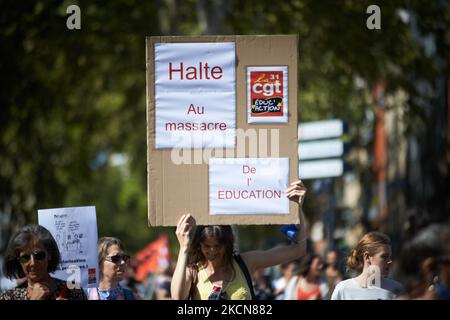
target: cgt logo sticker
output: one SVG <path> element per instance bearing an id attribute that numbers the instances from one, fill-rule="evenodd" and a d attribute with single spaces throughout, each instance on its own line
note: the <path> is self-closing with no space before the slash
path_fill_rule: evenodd
<path id="1" fill-rule="evenodd" d="M 287 122 L 287 87 L 288 83 L 287 74 L 287 67 L 247 67 L 248 96 L 248 123 L 283 123 Z"/>

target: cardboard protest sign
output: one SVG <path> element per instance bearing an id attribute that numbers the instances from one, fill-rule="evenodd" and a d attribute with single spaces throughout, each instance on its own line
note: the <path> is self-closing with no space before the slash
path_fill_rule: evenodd
<path id="1" fill-rule="evenodd" d="M 268 167 L 257 172 L 271 171 L 271 181 L 282 179 L 276 190 L 298 179 L 298 160 L 297 145 L 298 37 L 294 35 L 277 35 L 273 36 L 209 36 L 187 37 L 148 37 L 146 43 L 147 87 L 147 125 L 149 224 L 153 226 L 175 226 L 180 216 L 185 213 L 194 214 L 198 224 L 276 224 L 299 223 L 298 204 L 288 201 L 278 205 L 266 206 L 267 210 L 246 208 L 244 213 L 235 208 L 240 205 L 236 201 L 227 203 L 228 214 L 217 212 L 225 210 L 218 199 L 214 200 L 211 196 L 210 186 L 225 186 L 229 174 L 226 167 L 215 166 L 210 177 L 210 158 L 263 158 L 286 159 L 285 167 Z M 280 199 L 286 196 L 283 189 Z M 259 107 L 252 112 L 252 105 Z"/>
<path id="2" fill-rule="evenodd" d="M 99 274 L 98 263 L 98 253 L 97 244 L 98 240 L 96 214 L 95 207 L 76 207 L 38 210 L 38 223 L 48 229 L 55 239 L 59 249 L 61 257 L 61 262 L 53 276 L 59 279 L 68 281 L 68 285 L 79 286 L 85 288 L 98 287 Z"/>

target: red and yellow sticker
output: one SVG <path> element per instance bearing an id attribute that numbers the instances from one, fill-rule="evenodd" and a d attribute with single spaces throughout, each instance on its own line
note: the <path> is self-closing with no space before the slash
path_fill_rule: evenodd
<path id="1" fill-rule="evenodd" d="M 248 97 L 248 103 L 249 107 L 248 118 L 248 123 L 269 122 L 287 122 L 287 67 L 247 67 Z"/>

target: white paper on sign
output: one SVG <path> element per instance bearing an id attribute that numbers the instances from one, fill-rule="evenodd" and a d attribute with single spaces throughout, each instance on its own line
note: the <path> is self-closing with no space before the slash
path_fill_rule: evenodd
<path id="1" fill-rule="evenodd" d="M 154 48 L 155 64 L 155 125 L 156 131 L 155 148 L 231 148 L 235 146 L 236 97 L 235 86 L 235 42 L 216 43 L 208 42 L 200 43 L 156 43 Z"/>
<path id="2" fill-rule="evenodd" d="M 83 288 L 91 288 L 98 287 L 99 274 L 98 265 L 98 251 L 97 244 L 98 240 L 96 214 L 94 205 L 87 207 L 76 207 L 38 210 L 38 223 L 50 231 L 57 243 L 61 256 L 61 262 L 53 276 L 59 279 L 68 281 L 68 285 L 72 285 L 76 287 L 78 283 Z"/>
<path id="3" fill-rule="evenodd" d="M 289 202 L 285 192 L 288 186 L 289 172 L 289 158 L 210 158 L 209 163 L 209 211 L 211 215 L 222 214 L 289 214 Z"/>

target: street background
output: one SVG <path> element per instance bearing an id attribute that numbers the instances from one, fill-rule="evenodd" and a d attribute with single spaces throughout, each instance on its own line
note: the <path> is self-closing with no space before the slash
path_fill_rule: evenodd
<path id="1" fill-rule="evenodd" d="M 355 1 L 271 0 L 249 1 L 164 0 L 154 1 L 119 0 L 96 3 L 89 1 L 15 1 L 5 0 L 0 6 L 0 257 L 12 233 L 24 224 L 37 222 L 37 209 L 96 205 L 99 236 L 115 236 L 122 239 L 132 255 L 164 237 L 169 258 L 177 255 L 177 243 L 173 228 L 147 227 L 147 215 L 145 37 L 161 35 L 299 34 L 299 123 L 340 118 L 347 129 L 342 137 L 346 145 L 344 173 L 338 177 L 305 180 L 308 192 L 304 207 L 308 225 L 310 250 L 323 255 L 331 248 L 337 248 L 343 257 L 365 232 L 375 230 L 387 233 L 392 239 L 394 262 L 404 243 L 427 224 L 450 222 L 450 149 L 449 80 L 448 75 L 449 1 Z M 236 226 L 239 250 L 269 247 L 286 241 L 278 226 Z M 67 6 L 77 4 L 81 10 L 81 30 L 70 30 L 66 28 Z M 367 8 L 374 3 L 380 7 L 381 29 L 369 29 Z M 150 255 L 134 261 L 135 268 Z"/>

